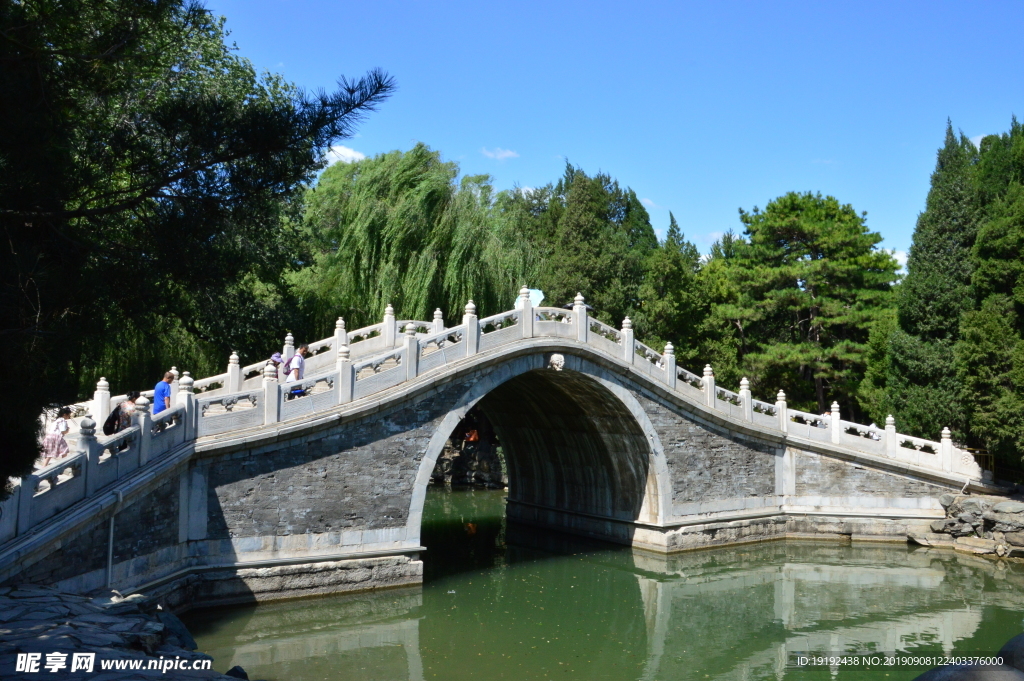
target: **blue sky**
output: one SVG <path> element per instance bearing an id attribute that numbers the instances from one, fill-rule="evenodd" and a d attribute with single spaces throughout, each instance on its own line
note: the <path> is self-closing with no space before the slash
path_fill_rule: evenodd
<path id="1" fill-rule="evenodd" d="M 400 2 L 344 3 L 321 0 L 210 0 L 206 6 L 225 17 L 241 55 L 309 90 L 332 89 L 339 75 L 358 76 L 378 66 L 397 78 L 398 92 L 360 126 L 358 137 L 339 143 L 366 156 L 409 147 L 420 140 L 458 163 L 464 174 L 490 173 L 499 188 L 540 186 L 560 177 L 566 158 L 591 174 L 601 169 L 635 190 L 648 206 L 656 230 L 663 236 L 671 209 L 686 234 L 704 251 L 726 229 L 741 231 L 736 209 L 760 206 L 788 191 L 821 191 L 868 213 L 868 227 L 883 234 L 885 247 L 907 251 L 948 119 L 971 138 L 1007 130 L 1013 113 L 1024 118 L 1023 2 L 878 2 L 836 3 L 779 2 L 563 3 Z"/>

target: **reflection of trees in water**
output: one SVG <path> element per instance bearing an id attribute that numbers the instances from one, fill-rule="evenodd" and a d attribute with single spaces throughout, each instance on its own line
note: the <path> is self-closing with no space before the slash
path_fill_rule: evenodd
<path id="1" fill-rule="evenodd" d="M 244 609 L 220 625 L 202 616 L 189 618 L 204 648 L 216 657 L 218 667 L 241 663 L 253 677 L 287 679 L 330 678 L 449 679 L 555 677 L 570 679 L 704 679 L 783 678 L 788 655 L 795 651 L 906 650 L 993 652 L 1019 630 L 1020 612 L 1024 610 L 1024 566 L 929 549 L 778 542 L 664 556 L 543 533 L 508 527 L 509 544 L 499 559 L 455 574 L 439 575 L 422 589 L 289 602 Z M 464 542 L 469 537 L 460 523 L 480 520 L 476 536 L 491 542 L 501 535 L 485 519 L 494 517 L 500 498 L 482 496 L 454 504 L 455 521 L 443 531 Z M 432 545 L 430 552 L 456 551 L 447 545 Z"/>

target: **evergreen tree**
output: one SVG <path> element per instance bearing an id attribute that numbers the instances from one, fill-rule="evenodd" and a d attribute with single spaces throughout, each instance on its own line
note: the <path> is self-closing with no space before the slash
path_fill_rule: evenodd
<path id="1" fill-rule="evenodd" d="M 734 321 L 741 335 L 742 362 L 754 385 L 769 398 L 782 387 L 795 407 L 826 410 L 832 400 L 839 400 L 849 415 L 856 418 L 861 408 L 856 398 L 863 371 L 870 330 L 880 322 L 891 303 L 891 288 L 898 265 L 889 252 L 875 248 L 882 237 L 866 229 L 864 216 L 833 198 L 810 193 L 791 193 L 769 202 L 764 211 L 740 212 L 746 239 L 738 245 L 736 257 L 729 260 L 728 273 L 733 282 L 735 303 L 721 305 L 717 315 Z"/>
<path id="2" fill-rule="evenodd" d="M 907 263 L 907 274 L 897 291 L 897 325 L 888 339 L 887 352 L 875 356 L 875 361 L 886 365 L 883 371 L 872 371 L 874 384 L 884 393 L 884 397 L 873 400 L 872 417 L 880 424 L 888 413 L 892 413 L 901 432 L 936 439 L 944 426 L 952 428 L 959 440 L 963 438 L 967 421 L 962 384 L 951 369 L 954 361 L 954 345 L 959 338 L 959 323 L 962 315 L 974 306 L 970 280 L 974 266 L 971 254 L 975 242 L 981 211 L 974 180 L 977 155 L 974 145 L 962 135 L 956 136 L 948 123 L 945 144 L 939 151 L 925 210 L 918 218 Z"/>
<path id="3" fill-rule="evenodd" d="M 634 327 L 646 343 L 659 350 L 669 341 L 674 344 L 679 363 L 696 361 L 700 339 L 699 334 L 702 318 L 707 313 L 698 289 L 697 276 L 700 270 L 700 253 L 692 243 L 685 240 L 673 214 L 670 213 L 670 224 L 664 242 L 649 253 L 646 263 L 644 281 L 639 290 L 641 304 Z"/>

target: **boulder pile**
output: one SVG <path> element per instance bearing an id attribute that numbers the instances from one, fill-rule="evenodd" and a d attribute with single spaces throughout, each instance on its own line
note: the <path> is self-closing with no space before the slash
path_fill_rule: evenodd
<path id="1" fill-rule="evenodd" d="M 1024 557 L 1024 502 L 993 496 L 943 494 L 938 500 L 945 510 L 946 518 L 932 521 L 929 533 L 910 533 L 909 538 L 918 543 L 931 546 L 945 546 L 981 555 L 992 554 L 998 557 Z"/>

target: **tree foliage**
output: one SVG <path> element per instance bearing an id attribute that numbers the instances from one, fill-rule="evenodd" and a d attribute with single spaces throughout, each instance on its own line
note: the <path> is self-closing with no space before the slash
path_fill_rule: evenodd
<path id="1" fill-rule="evenodd" d="M 769 393 L 783 388 L 793 405 L 824 410 L 836 398 L 856 415 L 859 403 L 856 398 L 863 374 L 869 334 L 891 304 L 891 290 L 898 266 L 891 254 L 875 247 L 882 241 L 879 234 L 867 230 L 864 215 L 833 198 L 809 193 L 790 193 L 769 202 L 764 210 L 739 211 L 745 228 L 744 239 L 735 243 L 735 254 L 727 260 L 728 298 L 716 305 L 714 316 L 731 324 L 738 344 L 739 364 L 749 373 L 753 388 Z"/>
<path id="2" fill-rule="evenodd" d="M 404 318 L 430 319 L 435 308 L 440 307 L 450 322 L 460 319 L 466 302 L 472 298 L 483 315 L 510 308 L 520 287 L 530 278 L 534 262 L 530 243 L 521 234 L 522 214 L 506 194 L 495 194 L 488 176 L 467 176 L 457 185 L 458 167 L 420 143 L 408 152 L 396 151 L 354 163 L 333 165 L 324 172 L 316 186 L 307 192 L 305 229 L 314 252 L 311 264 L 291 277 L 311 324 L 310 333 L 322 333 L 343 315 L 351 328 L 377 322 L 390 302 Z"/>
<path id="3" fill-rule="evenodd" d="M 223 26 L 199 5 L 178 0 L 71 0 L 59 3 L 3 3 L 0 14 L 0 220 L 5 236 L 0 265 L 0 310 L 4 355 L 16 359 L 18 371 L 6 373 L 0 406 L 11 422 L 0 452 L 0 476 L 26 472 L 35 458 L 37 417 L 44 405 L 74 400 L 98 375 L 95 339 L 112 338 L 141 345 L 116 356 L 122 376 L 147 385 L 157 377 L 138 375 L 171 342 L 190 335 L 196 360 L 214 350 L 252 350 L 276 317 L 261 298 L 259 287 L 279 285 L 282 271 L 297 255 L 287 217 L 304 184 L 313 178 L 328 144 L 351 133 L 353 125 L 393 91 L 392 79 L 378 70 L 353 83 L 342 78 L 335 94 L 305 94 L 274 75 L 257 76 L 250 64 L 225 45 Z"/>

